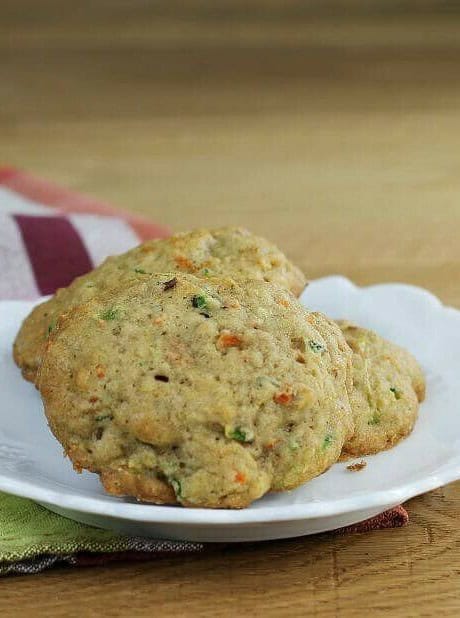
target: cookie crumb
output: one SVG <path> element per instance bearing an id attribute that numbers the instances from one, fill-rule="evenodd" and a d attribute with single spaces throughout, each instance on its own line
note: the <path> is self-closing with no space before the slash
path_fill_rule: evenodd
<path id="1" fill-rule="evenodd" d="M 367 465 L 366 461 L 362 460 L 360 461 L 346 466 L 346 469 L 352 472 L 355 472 L 363 470 Z"/>

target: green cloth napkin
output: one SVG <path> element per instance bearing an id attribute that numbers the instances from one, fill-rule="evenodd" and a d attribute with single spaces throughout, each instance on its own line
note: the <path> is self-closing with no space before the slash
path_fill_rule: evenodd
<path id="1" fill-rule="evenodd" d="M 37 573 L 57 563 L 62 563 L 73 566 L 82 566 L 108 563 L 119 559 L 144 560 L 163 554 L 195 553 L 221 546 L 220 544 L 206 544 L 184 541 L 160 540 L 121 536 L 113 532 L 85 525 L 56 514 L 30 500 L 14 496 L 0 492 L 0 575 Z M 365 521 L 335 531 L 335 534 L 345 534 L 400 527 L 408 523 L 408 514 L 401 505 Z"/>
<path id="2" fill-rule="evenodd" d="M 40 571 L 57 562 L 63 562 L 74 565 L 86 563 L 78 557 L 83 553 L 111 554 L 121 552 L 126 556 L 126 552 L 163 553 L 176 553 L 201 551 L 203 547 L 200 543 L 143 539 L 121 536 L 113 532 L 85 525 L 56 514 L 30 500 L 0 492 L 0 575 L 15 573 L 32 573 Z"/>

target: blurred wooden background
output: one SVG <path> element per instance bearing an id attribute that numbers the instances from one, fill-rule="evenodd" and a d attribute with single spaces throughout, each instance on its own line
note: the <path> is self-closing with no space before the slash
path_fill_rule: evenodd
<path id="1" fill-rule="evenodd" d="M 344 1 L 222 0 L 218 2 L 100 0 L 77 2 L 2 1 L 0 23 L 0 158 L 153 217 L 181 230 L 192 226 L 242 223 L 273 237 L 313 276 L 341 271 L 361 282 L 385 279 L 406 279 L 427 285 L 426 271 L 434 291 L 450 302 L 460 302 L 453 275 L 457 259 L 457 229 L 460 219 L 459 137 L 460 133 L 460 6 L 458 2 L 412 1 Z M 401 272 L 400 255 L 410 257 Z"/>
<path id="2" fill-rule="evenodd" d="M 71 2 L 24 0 L 3 0 L 0 5 L 0 159 L 168 224 L 175 229 L 240 223 L 273 239 L 313 277 L 339 271 L 362 283 L 399 279 L 428 287 L 445 301 L 460 306 L 460 2 L 401 0 L 215 0 L 188 1 L 102 0 Z M 70 575 L 57 573 L 4 583 L 4 602 L 16 604 L 18 614 L 41 607 L 44 615 L 70 615 L 84 601 L 87 616 L 97 607 L 107 615 L 122 615 L 122 608 L 147 611 L 149 600 L 165 615 L 231 615 L 235 589 L 240 608 L 250 612 L 262 607 L 266 615 L 305 615 L 306 608 L 318 616 L 354 615 L 364 610 L 407 616 L 459 615 L 458 576 L 460 572 L 459 489 L 459 483 L 410 502 L 412 525 L 405 530 L 339 539 L 325 537 L 265 545 L 208 558 L 173 559 L 151 565 L 115 567 Z M 237 589 L 228 588 L 228 573 Z M 215 609 L 219 598 L 228 605 Z"/>

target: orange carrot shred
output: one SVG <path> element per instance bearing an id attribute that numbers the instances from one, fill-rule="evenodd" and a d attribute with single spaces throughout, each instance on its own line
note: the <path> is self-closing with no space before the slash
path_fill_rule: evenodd
<path id="1" fill-rule="evenodd" d="M 273 398 L 275 402 L 281 405 L 287 405 L 292 402 L 293 396 L 293 394 L 288 392 L 279 392 L 274 395 Z"/>
<path id="2" fill-rule="evenodd" d="M 227 347 L 240 347 L 242 343 L 241 338 L 237 335 L 227 332 L 223 332 L 218 339 L 218 344 L 222 347 L 226 348 Z"/>
<path id="3" fill-rule="evenodd" d="M 241 484 L 245 483 L 246 481 L 246 477 L 242 472 L 238 471 L 235 475 L 235 481 Z"/>
<path id="4" fill-rule="evenodd" d="M 182 255 L 178 255 L 174 257 L 174 259 L 179 268 L 190 271 L 192 272 L 196 270 L 196 268 L 193 262 L 188 258 Z"/>

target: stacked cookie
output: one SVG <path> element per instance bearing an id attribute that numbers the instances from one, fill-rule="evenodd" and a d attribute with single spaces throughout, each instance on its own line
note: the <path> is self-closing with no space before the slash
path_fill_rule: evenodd
<path id="1" fill-rule="evenodd" d="M 424 375 L 410 354 L 370 332 L 346 323 L 335 323 L 322 314 L 307 311 L 296 299 L 306 283 L 303 274 L 272 244 L 241 229 L 227 228 L 210 231 L 200 230 L 148 242 L 120 256 L 113 257 L 33 310 L 22 326 L 14 344 L 14 357 L 25 378 L 35 383 L 41 393 L 49 425 L 76 469 L 97 472 L 107 492 L 160 504 L 180 504 L 193 507 L 242 508 L 268 492 L 292 489 L 320 474 L 342 457 L 372 453 L 392 445 L 411 431 L 424 390 Z"/>

